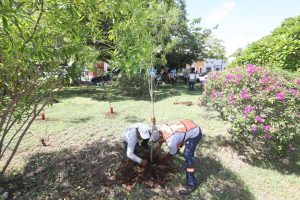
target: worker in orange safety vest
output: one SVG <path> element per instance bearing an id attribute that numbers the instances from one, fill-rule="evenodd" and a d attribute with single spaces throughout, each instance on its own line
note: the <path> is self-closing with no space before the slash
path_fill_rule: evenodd
<path id="1" fill-rule="evenodd" d="M 194 170 L 193 159 L 195 150 L 198 144 L 202 137 L 202 132 L 199 126 L 190 120 L 187 119 L 179 121 L 165 124 L 161 124 L 157 126 L 157 130 L 152 132 L 150 139 L 151 142 L 159 142 L 159 147 L 155 150 L 155 154 L 159 154 L 161 145 L 165 142 L 169 149 L 169 153 L 160 158 L 165 159 L 169 159 L 172 155 L 176 155 L 179 151 L 182 146 L 185 145 L 184 154 L 185 161 L 186 165 L 186 187 L 182 190 L 179 191 L 179 194 L 185 195 L 189 194 L 195 190 L 197 184 L 196 179 L 194 175 Z"/>

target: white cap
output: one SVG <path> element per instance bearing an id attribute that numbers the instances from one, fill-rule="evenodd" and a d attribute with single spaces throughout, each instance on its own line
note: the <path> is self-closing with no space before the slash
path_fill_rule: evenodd
<path id="1" fill-rule="evenodd" d="M 142 139 L 149 139 L 150 138 L 150 134 L 149 129 L 146 125 L 142 124 L 138 126 L 138 130 Z"/>

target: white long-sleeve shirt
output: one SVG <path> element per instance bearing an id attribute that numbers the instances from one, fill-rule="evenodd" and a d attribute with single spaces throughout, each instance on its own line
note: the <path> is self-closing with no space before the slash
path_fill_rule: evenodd
<path id="1" fill-rule="evenodd" d="M 179 133 L 177 132 L 169 137 L 166 141 L 166 143 L 169 149 L 169 153 L 172 155 L 175 155 L 177 152 L 177 145 L 178 145 L 182 142 L 184 137 L 184 133 Z M 199 132 L 199 127 L 197 127 L 192 129 L 187 132 L 186 133 L 185 141 L 186 141 L 190 138 L 193 138 L 198 136 Z"/>
<path id="2" fill-rule="evenodd" d="M 133 124 L 130 128 L 126 129 L 123 133 L 123 142 L 126 142 L 127 144 L 127 149 L 126 154 L 128 158 L 135 162 L 140 163 L 141 163 L 142 159 L 134 154 L 134 150 L 137 143 L 138 143 L 137 135 L 137 128 L 143 124 L 137 123 L 139 124 Z"/>
<path id="3" fill-rule="evenodd" d="M 189 80 L 191 81 L 195 81 L 196 75 L 194 73 L 190 73 L 189 76 Z"/>

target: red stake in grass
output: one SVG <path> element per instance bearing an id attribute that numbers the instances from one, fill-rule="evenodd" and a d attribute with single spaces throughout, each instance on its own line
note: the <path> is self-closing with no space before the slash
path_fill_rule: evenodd
<path id="1" fill-rule="evenodd" d="M 41 115 L 41 120 L 45 120 L 45 114 L 43 112 Z"/>
<path id="2" fill-rule="evenodd" d="M 113 114 L 113 109 L 110 105 L 110 114 Z"/>
<path id="3" fill-rule="evenodd" d="M 154 126 L 156 123 L 156 119 L 157 118 L 153 117 L 152 116 L 151 121 L 153 124 Z"/>

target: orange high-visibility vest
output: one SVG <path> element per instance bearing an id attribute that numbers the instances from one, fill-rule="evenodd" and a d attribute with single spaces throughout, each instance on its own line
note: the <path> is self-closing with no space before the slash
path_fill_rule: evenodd
<path id="1" fill-rule="evenodd" d="M 197 124 L 196 124 L 190 120 L 186 119 L 181 121 L 170 123 L 169 123 L 160 127 L 160 132 L 162 133 L 162 137 L 165 142 L 170 136 L 171 136 L 176 133 L 180 133 L 184 134 L 192 129 L 197 127 Z"/>

